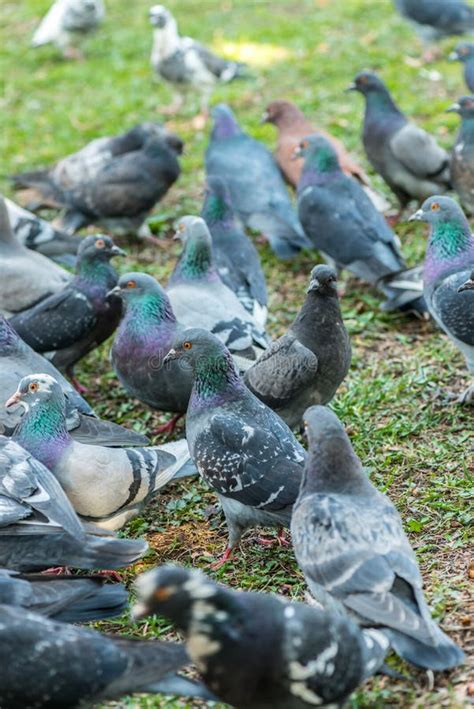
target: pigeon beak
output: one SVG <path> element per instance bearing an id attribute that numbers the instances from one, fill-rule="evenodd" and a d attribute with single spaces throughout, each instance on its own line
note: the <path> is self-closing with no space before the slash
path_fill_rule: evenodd
<path id="1" fill-rule="evenodd" d="M 112 255 L 117 256 L 121 256 L 125 257 L 127 255 L 125 251 L 119 247 L 115 245 L 114 245 L 111 250 Z"/>
<path id="2" fill-rule="evenodd" d="M 408 222 L 417 221 L 423 221 L 424 213 L 422 209 L 418 209 L 413 215 L 409 217 Z"/>
<path id="3" fill-rule="evenodd" d="M 311 280 L 308 288 L 306 292 L 309 293 L 315 290 L 317 290 L 320 286 L 321 285 L 318 279 L 315 278 Z"/>
<path id="4" fill-rule="evenodd" d="M 21 402 L 22 396 L 21 392 L 18 389 L 5 403 L 5 408 L 9 408 Z"/>
<path id="5" fill-rule="evenodd" d="M 471 277 L 463 284 L 458 288 L 458 293 L 460 293 L 467 290 L 474 290 L 474 281 Z"/>
<path id="6" fill-rule="evenodd" d="M 456 61 L 460 59 L 459 55 L 457 51 L 453 50 L 448 56 L 448 61 L 452 62 Z"/>
<path id="7" fill-rule="evenodd" d="M 303 149 L 299 146 L 295 148 L 292 154 L 290 159 L 293 161 L 294 161 L 303 157 Z"/>
<path id="8" fill-rule="evenodd" d="M 445 112 L 452 112 L 459 113 L 460 109 L 461 108 L 459 103 L 454 103 L 445 110 Z"/>
<path id="9" fill-rule="evenodd" d="M 269 116 L 269 115 L 268 111 L 264 111 L 262 115 L 260 120 L 260 124 L 264 124 L 268 122 Z"/>
<path id="10" fill-rule="evenodd" d="M 120 286 L 117 285 L 109 291 L 108 292 L 106 295 L 106 297 L 113 296 L 119 296 L 122 294 L 122 290 Z"/>
<path id="11" fill-rule="evenodd" d="M 358 90 L 357 89 L 357 86 L 355 82 L 352 82 L 352 83 L 348 85 L 344 91 L 345 93 Z"/>
<path id="12" fill-rule="evenodd" d="M 163 359 L 164 364 L 170 361 L 172 361 L 179 358 L 179 353 L 173 348 L 168 352 Z"/>

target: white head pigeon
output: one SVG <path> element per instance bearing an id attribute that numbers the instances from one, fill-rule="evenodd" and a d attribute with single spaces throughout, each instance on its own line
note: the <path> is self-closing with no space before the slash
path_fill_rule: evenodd
<path id="1" fill-rule="evenodd" d="M 148 545 L 144 540 L 119 539 L 101 532 L 98 536 L 95 529 L 90 533 L 83 526 L 56 478 L 47 468 L 16 442 L 1 436 L 0 441 L 0 566 L 19 571 L 32 571 L 41 570 L 54 566 L 69 566 L 85 569 L 111 569 L 124 567 L 137 561 L 146 552 Z"/>
<path id="2" fill-rule="evenodd" d="M 222 702 L 243 709 L 306 709 L 325 706 L 340 707 L 356 687 L 379 669 L 389 644 L 379 631 L 361 630 L 346 616 L 339 616 L 272 594 L 236 591 L 217 584 L 198 570 L 166 565 L 140 575 L 134 585 L 139 599 L 132 612 L 136 619 L 155 613 L 171 621 L 183 635 L 190 656 L 205 680 Z"/>
<path id="3" fill-rule="evenodd" d="M 183 252 L 170 278 L 167 291 L 176 319 L 186 327 L 201 327 L 217 335 L 233 354 L 239 355 L 250 360 L 256 360 L 258 351 L 267 346 L 268 342 L 264 330 L 258 326 L 252 316 L 244 307 L 233 290 L 223 283 L 214 265 L 212 249 L 212 238 L 204 220 L 200 217 L 186 216 L 178 221 L 176 236 L 183 241 Z"/>
<path id="4" fill-rule="evenodd" d="M 105 11 L 103 0 L 56 0 L 51 7 L 36 30 L 31 41 L 31 46 L 35 48 L 52 43 L 62 52 L 65 57 L 74 58 L 79 58 L 81 55 L 75 45 L 86 35 L 94 31 L 104 19 Z"/>
<path id="5" fill-rule="evenodd" d="M 293 544 L 298 563 L 315 598 L 327 609 L 352 614 L 361 625 L 381 629 L 388 638 L 393 649 L 404 659 L 418 666 L 434 670 L 444 670 L 462 663 L 465 655 L 440 629 L 433 620 L 423 595 L 422 580 L 415 555 L 404 532 L 399 513 L 387 497 L 376 489 L 368 479 L 344 429 L 335 414 L 325 407 L 316 406 L 306 410 L 305 419 L 309 452 L 300 493 L 294 508 L 291 527 Z"/>
<path id="6" fill-rule="evenodd" d="M 43 255 L 25 248 L 14 234 L 12 230 L 6 205 L 4 199 L 0 196 L 0 313 L 10 314 L 18 312 L 33 305 L 48 296 L 62 289 L 70 279 L 70 275 L 64 270 Z"/>
<path id="7" fill-rule="evenodd" d="M 285 423 L 276 414 L 249 391 L 238 374 L 230 353 L 219 339 L 205 330 L 193 328 L 179 336 L 164 361 L 176 360 L 189 363 L 193 369 L 194 382 L 186 418 L 186 434 L 192 458 L 200 474 L 218 495 L 224 511 L 229 532 L 228 544 L 224 555 L 218 565 L 225 562 L 231 555 L 245 530 L 255 526 L 289 527 L 292 509 L 297 496 L 303 469 L 305 452 Z"/>
<path id="8" fill-rule="evenodd" d="M 470 373 L 474 376 L 474 292 L 469 289 L 463 290 L 462 286 L 469 276 L 474 267 L 474 240 L 469 223 L 459 205 L 453 199 L 442 196 L 434 196 L 426 201 L 410 219 L 427 222 L 430 227 L 430 232 L 424 267 L 424 294 L 429 310 L 435 321 L 464 356 Z M 474 383 L 458 399 L 459 403 L 474 403 Z"/>
<path id="9" fill-rule="evenodd" d="M 201 95 L 201 109 L 206 110 L 214 87 L 219 83 L 227 83 L 242 76 L 245 71 L 245 64 L 227 60 L 216 55 L 205 46 L 189 37 L 181 37 L 178 32 L 177 22 L 169 10 L 162 5 L 155 5 L 150 8 L 149 14 L 150 22 L 153 27 L 153 44 L 151 56 L 151 64 L 153 69 L 160 78 L 172 85 L 178 95 L 175 99 L 177 106 L 183 101 L 181 93 L 191 88 Z"/>
<path id="10" fill-rule="evenodd" d="M 60 386 L 54 378 L 47 374 L 32 374 L 21 379 L 15 394 L 6 402 L 6 407 L 20 403 L 27 409 L 14 435 L 14 439 L 54 473 L 79 515 L 106 529 L 117 530 L 137 514 L 147 501 L 172 479 L 195 473 L 195 468 L 189 461 L 189 454 L 185 439 L 160 446 L 145 448 L 110 448 L 78 443 L 72 439 L 67 429 L 65 411 L 65 399 Z"/>

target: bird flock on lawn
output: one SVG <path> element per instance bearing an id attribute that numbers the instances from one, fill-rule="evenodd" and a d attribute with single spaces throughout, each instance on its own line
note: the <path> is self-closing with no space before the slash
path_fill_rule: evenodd
<path id="1" fill-rule="evenodd" d="M 350 372 L 351 344 L 341 311 L 338 281 L 343 270 L 380 291 L 382 310 L 432 319 L 463 355 L 474 377 L 474 240 L 466 214 L 474 214 L 474 95 L 463 96 L 447 110 L 459 113 L 461 125 L 450 154 L 400 110 L 380 75 L 362 70 L 349 87 L 365 98 L 362 140 L 367 159 L 398 200 L 401 213 L 385 217 L 390 206 L 345 146 L 287 100 L 273 100 L 262 113 L 278 132 L 275 153 L 244 131 L 229 105 L 214 105 L 205 160 L 206 181 L 201 214 L 182 215 L 174 229 L 182 251 L 165 285 L 146 273 L 114 268 L 115 258 L 128 256 L 113 240 L 127 234 L 157 242 L 145 220 L 179 177 L 183 140 L 158 123 L 142 122 L 119 135 L 99 137 L 53 165 L 10 176 L 22 206 L 0 196 L 0 659 L 0 707 L 81 707 L 138 692 L 225 702 L 245 709 L 341 706 L 355 689 L 376 673 L 394 673 L 384 662 L 391 651 L 410 664 L 431 671 L 449 670 L 465 662 L 463 650 L 438 627 L 425 600 L 421 572 L 395 505 L 371 483 L 339 418 L 327 407 Z M 133 618 L 161 615 L 179 631 L 183 642 L 127 639 L 78 625 L 119 615 L 128 607 L 128 593 L 115 570 L 134 564 L 147 553 L 147 542 L 115 534 L 169 483 L 198 474 L 217 497 L 229 532 L 225 552 L 213 568 L 228 564 L 248 529 L 275 527 L 278 535 L 259 542 L 291 544 L 310 593 L 303 604 L 272 594 L 237 591 L 216 583 L 202 571 L 169 564 L 147 571 L 136 578 Z M 155 4 L 148 15 L 153 31 L 151 62 L 156 77 L 172 85 L 175 95 L 170 112 L 179 110 L 187 93 L 199 94 L 201 126 L 206 124 L 213 88 L 220 82 L 253 78 L 245 65 L 219 57 L 200 42 L 179 34 L 177 21 L 166 7 Z M 179 417 L 186 419 L 186 437 L 156 446 L 133 429 L 99 418 L 83 396 L 86 392 L 75 376 L 74 365 L 112 336 L 110 364 L 123 389 L 122 395 L 172 417 L 155 432 L 172 432 Z M 295 319 L 281 337 L 271 340 L 266 330 L 268 311 L 267 288 L 258 250 L 247 232 L 258 232 L 281 260 L 292 259 L 301 249 L 316 250 L 325 262 L 312 267 Z M 103 0 L 56 0 L 33 35 L 32 47 L 54 43 L 68 59 L 83 57 L 79 42 L 105 19 Z M 434 40 L 474 31 L 474 9 L 462 0 L 394 0 L 395 9 L 413 24 L 431 54 Z M 414 200 L 410 220 L 426 222 L 429 232 L 424 263 L 408 266 L 393 226 Z M 474 44 L 461 42 L 449 57 L 463 63 L 466 85 L 474 93 Z M 466 406 L 474 402 L 473 382 L 455 401 Z M 44 208 L 59 212 L 53 225 L 35 214 Z M 92 224 L 105 233 L 76 234 Z M 197 680 L 180 673 L 188 666 L 197 670 Z M 305 446 L 295 435 L 304 430 Z"/>

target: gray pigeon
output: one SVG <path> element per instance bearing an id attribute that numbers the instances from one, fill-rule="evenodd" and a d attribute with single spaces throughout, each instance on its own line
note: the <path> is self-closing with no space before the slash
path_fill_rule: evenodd
<path id="1" fill-rule="evenodd" d="M 74 379 L 74 366 L 79 360 L 101 344 L 114 332 L 120 320 L 122 309 L 121 299 L 109 292 L 117 284 L 118 276 L 110 261 L 114 256 L 125 256 L 125 252 L 114 244 L 110 237 L 101 234 L 85 236 L 79 248 L 76 271 L 76 275 L 62 291 L 43 300 L 31 308 L 23 311 L 9 320 L 11 324 L 22 339 L 37 352 L 48 353 L 48 358 L 62 372 L 66 373 L 80 392 L 82 388 Z"/>
<path id="2" fill-rule="evenodd" d="M 133 610 L 134 618 L 156 613 L 172 622 L 183 635 L 190 656 L 201 673 L 205 682 L 226 704 L 243 709 L 306 709 L 317 706 L 341 707 L 352 691 L 381 666 L 388 644 L 381 632 L 370 630 L 361 630 L 351 620 L 272 594 L 236 591 L 216 584 L 199 570 L 167 565 L 140 575 L 134 585 L 139 599 Z"/>
<path id="3" fill-rule="evenodd" d="M 51 43 L 59 49 L 66 58 L 80 58 L 82 55 L 77 46 L 84 37 L 94 31 L 103 20 L 105 13 L 105 8 L 102 0 L 56 0 L 52 5 L 36 30 L 31 41 L 31 46 L 35 48 Z"/>
<path id="4" fill-rule="evenodd" d="M 80 238 L 66 234 L 53 227 L 53 225 L 5 197 L 5 201 L 13 234 L 21 243 L 29 249 L 40 253 L 59 263 L 71 267 L 75 267 L 77 250 L 81 242 Z"/>
<path id="5" fill-rule="evenodd" d="M 464 356 L 470 373 L 474 376 L 474 292 L 469 289 L 459 292 L 459 288 L 465 283 L 474 267 L 474 240 L 469 223 L 458 204 L 449 197 L 435 196 L 426 201 L 410 219 L 427 222 L 430 226 L 430 232 L 424 267 L 424 294 L 429 310 L 435 321 Z M 474 403 L 474 382 L 458 399 L 459 403 Z"/>
<path id="6" fill-rule="evenodd" d="M 310 246 L 289 197 L 287 189 L 279 169 L 270 151 L 261 143 L 243 132 L 230 108 L 224 104 L 220 104 L 211 109 L 214 123 L 205 157 L 206 175 L 221 177 L 226 183 L 230 192 L 233 208 L 245 226 L 262 233 L 268 240 L 272 249 L 282 259 L 291 258 L 303 248 Z"/>
<path id="7" fill-rule="evenodd" d="M 106 583 L 104 576 L 80 576 L 65 574 L 58 576 L 47 574 L 25 574 L 0 568 L 0 604 L 19 607 L 46 617 L 63 622 L 78 623 L 97 621 L 119 615 L 128 607 L 128 593 L 123 585 Z"/>
<path id="8" fill-rule="evenodd" d="M 178 221 L 176 236 L 183 241 L 183 252 L 170 278 L 167 288 L 167 293 L 174 313 L 178 321 L 186 327 L 201 327 L 214 333 L 221 339 L 231 352 L 249 360 L 255 360 L 261 351 L 268 343 L 264 329 L 258 327 L 252 316 L 244 307 L 233 290 L 223 283 L 214 265 L 212 247 L 212 239 L 205 221 L 199 217 L 187 216 Z"/>
<path id="9" fill-rule="evenodd" d="M 225 562 L 231 555 L 245 530 L 258 525 L 265 526 L 289 527 L 292 507 L 296 498 L 302 474 L 305 452 L 285 423 L 276 414 L 249 391 L 239 376 L 230 353 L 219 339 L 204 330 L 194 328 L 186 331 L 176 341 L 164 361 L 189 362 L 193 368 L 194 382 L 186 418 L 186 434 L 191 456 L 200 474 L 217 494 L 222 505 L 229 532 L 228 544 L 224 555 L 218 565 Z"/>
<path id="10" fill-rule="evenodd" d="M 66 398 L 66 420 L 68 429 L 76 440 L 86 443 L 109 446 L 142 446 L 148 444 L 148 439 L 144 436 L 121 426 L 98 418 L 89 405 L 51 363 L 24 343 L 4 317 L 0 315 L 0 389 L 2 396 L 0 403 L 0 434 L 11 435 L 24 414 L 23 406 L 7 410 L 2 404 L 14 393 L 21 378 L 35 371 L 43 371 L 54 377 L 59 383 Z"/>
<path id="11" fill-rule="evenodd" d="M 65 398 L 61 388 L 54 378 L 47 374 L 31 374 L 20 381 L 17 391 L 6 403 L 6 407 L 21 403 L 27 410 L 14 434 L 14 439 L 53 472 L 68 496 L 76 512 L 82 517 L 105 529 L 118 530 L 129 520 L 137 515 L 146 502 L 154 496 L 163 486 L 174 478 L 185 476 L 197 472 L 189 460 L 189 454 L 185 439 L 160 446 L 145 448 L 113 448 L 79 443 L 73 440 L 67 430 L 66 419 Z"/>
<path id="12" fill-rule="evenodd" d="M 197 91 L 201 98 L 201 110 L 207 111 L 209 101 L 214 88 L 219 83 L 226 83 L 245 75 L 245 65 L 239 62 L 230 61 L 218 56 L 202 44 L 189 37 L 179 37 L 177 22 L 169 10 L 162 5 L 155 5 L 150 8 L 149 14 L 150 22 L 153 27 L 153 44 L 151 56 L 151 64 L 154 71 L 160 78 L 172 85 L 176 93 L 175 98 L 176 109 L 180 107 L 183 102 L 182 93 L 190 89 Z"/>
<path id="13" fill-rule="evenodd" d="M 400 14 L 412 23 L 421 38 L 426 42 L 436 41 L 442 38 L 474 31 L 474 9 L 463 0 L 394 0 L 396 7 Z"/>
<path id="14" fill-rule="evenodd" d="M 474 43 L 463 42 L 457 45 L 453 51 L 449 56 L 449 61 L 458 61 L 463 64 L 464 72 L 464 80 L 471 93 L 474 93 Z"/>
<path id="15" fill-rule="evenodd" d="M 360 72 L 348 89 L 358 91 L 364 95 L 366 104 L 363 133 L 363 141 L 368 160 L 385 181 L 397 197 L 402 207 L 406 206 L 411 199 L 423 200 L 432 195 L 443 193 L 450 187 L 449 164 L 449 157 L 446 151 L 439 146 L 434 138 L 425 131 L 409 121 L 396 105 L 382 80 L 376 75 L 370 72 Z"/>
<path id="16" fill-rule="evenodd" d="M 52 473 L 16 442 L 1 436 L 0 441 L 0 566 L 24 572 L 40 570 L 54 566 L 68 566 L 85 569 L 110 569 L 124 567 L 137 561 L 147 551 L 148 545 L 144 540 L 118 539 L 95 528 L 86 528 L 82 525 L 60 485 Z"/>
<path id="17" fill-rule="evenodd" d="M 305 301 L 288 332 L 273 342 L 252 367 L 245 372 L 244 381 L 252 392 L 268 406 L 278 413 L 291 428 L 301 427 L 303 413 L 308 406 L 315 403 L 326 404 L 332 399 L 349 369 L 351 358 L 351 348 L 349 336 L 344 325 L 338 300 L 335 271 L 328 266 L 320 265 L 313 268 Z"/>
<path id="18" fill-rule="evenodd" d="M 178 670 L 190 662 L 183 644 L 153 640 L 142 640 L 102 634 L 94 630 L 61 623 L 23 609 L 0 604 L 0 661 L 2 665 L 2 681 L 0 685 L 0 704 L 3 709 L 17 709 L 21 707 L 34 707 L 38 709 L 69 709 L 92 706 L 133 693 L 163 693 L 214 700 L 214 696 L 200 684 L 175 674 Z"/>
<path id="19" fill-rule="evenodd" d="M 63 269 L 41 254 L 30 250 L 21 244 L 11 227 L 5 201 L 0 195 L 0 313 L 7 314 L 15 313 L 30 307 L 46 297 L 63 289 L 70 279 L 70 275 Z"/>
<path id="20" fill-rule="evenodd" d="M 372 485 L 353 450 L 349 439 L 336 415 L 325 407 L 316 406 L 306 410 L 305 419 L 309 451 L 300 493 L 294 509 L 291 527 L 293 544 L 298 563 L 315 598 L 328 610 L 340 612 L 345 618 L 348 611 L 361 625 L 382 629 L 396 653 L 409 662 L 426 669 L 443 670 L 456 666 L 464 661 L 464 654 L 440 629 L 433 620 L 423 595 L 422 580 L 415 555 L 404 532 L 399 513 L 389 499 Z"/>
<path id="21" fill-rule="evenodd" d="M 470 214 L 474 214 L 474 96 L 465 96 L 446 110 L 458 113 L 461 119 L 461 126 L 451 156 L 451 165 L 450 165 L 453 188 L 457 193 L 465 210 Z"/>
<path id="22" fill-rule="evenodd" d="M 265 279 L 258 253 L 254 245 L 237 222 L 233 208 L 229 191 L 225 183 L 221 178 L 211 175 L 207 177 L 205 199 L 201 215 L 206 222 L 212 237 L 212 250 L 214 262 L 222 281 L 235 292 L 241 302 L 250 313 L 258 326 L 264 328 L 266 323 L 267 315 L 267 293 Z"/>
<path id="23" fill-rule="evenodd" d="M 359 278 L 379 288 L 388 298 L 381 308 L 390 311 L 396 310 L 411 311 L 421 315 L 427 311 L 422 295 L 421 268 L 407 269 L 400 251 L 399 242 L 396 236 L 355 179 L 343 173 L 340 167 L 335 150 L 323 136 L 315 134 L 304 139 L 295 154 L 305 158 L 302 176 L 298 186 L 298 210 L 300 219 L 307 235 L 328 261 L 350 271 Z"/>

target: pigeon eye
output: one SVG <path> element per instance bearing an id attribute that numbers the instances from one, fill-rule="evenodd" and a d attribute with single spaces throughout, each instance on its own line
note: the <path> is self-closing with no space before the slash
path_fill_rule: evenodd
<path id="1" fill-rule="evenodd" d="M 136 281 L 133 280 L 129 280 L 126 285 L 127 288 L 131 289 L 136 288 Z"/>
<path id="2" fill-rule="evenodd" d="M 103 249 L 105 246 L 105 241 L 102 239 L 97 239 L 95 243 L 96 248 L 101 249 Z"/>
<path id="3" fill-rule="evenodd" d="M 188 350 L 190 350 L 192 347 L 192 343 L 189 341 L 185 341 L 183 344 L 183 349 Z"/>
<path id="4" fill-rule="evenodd" d="M 431 204 L 431 210 L 434 211 L 439 211 L 440 207 L 439 203 L 435 202 Z"/>
<path id="5" fill-rule="evenodd" d="M 33 393 L 37 391 L 39 389 L 39 385 L 37 382 L 33 382 L 31 383 L 30 383 L 28 388 L 29 392 Z"/>

